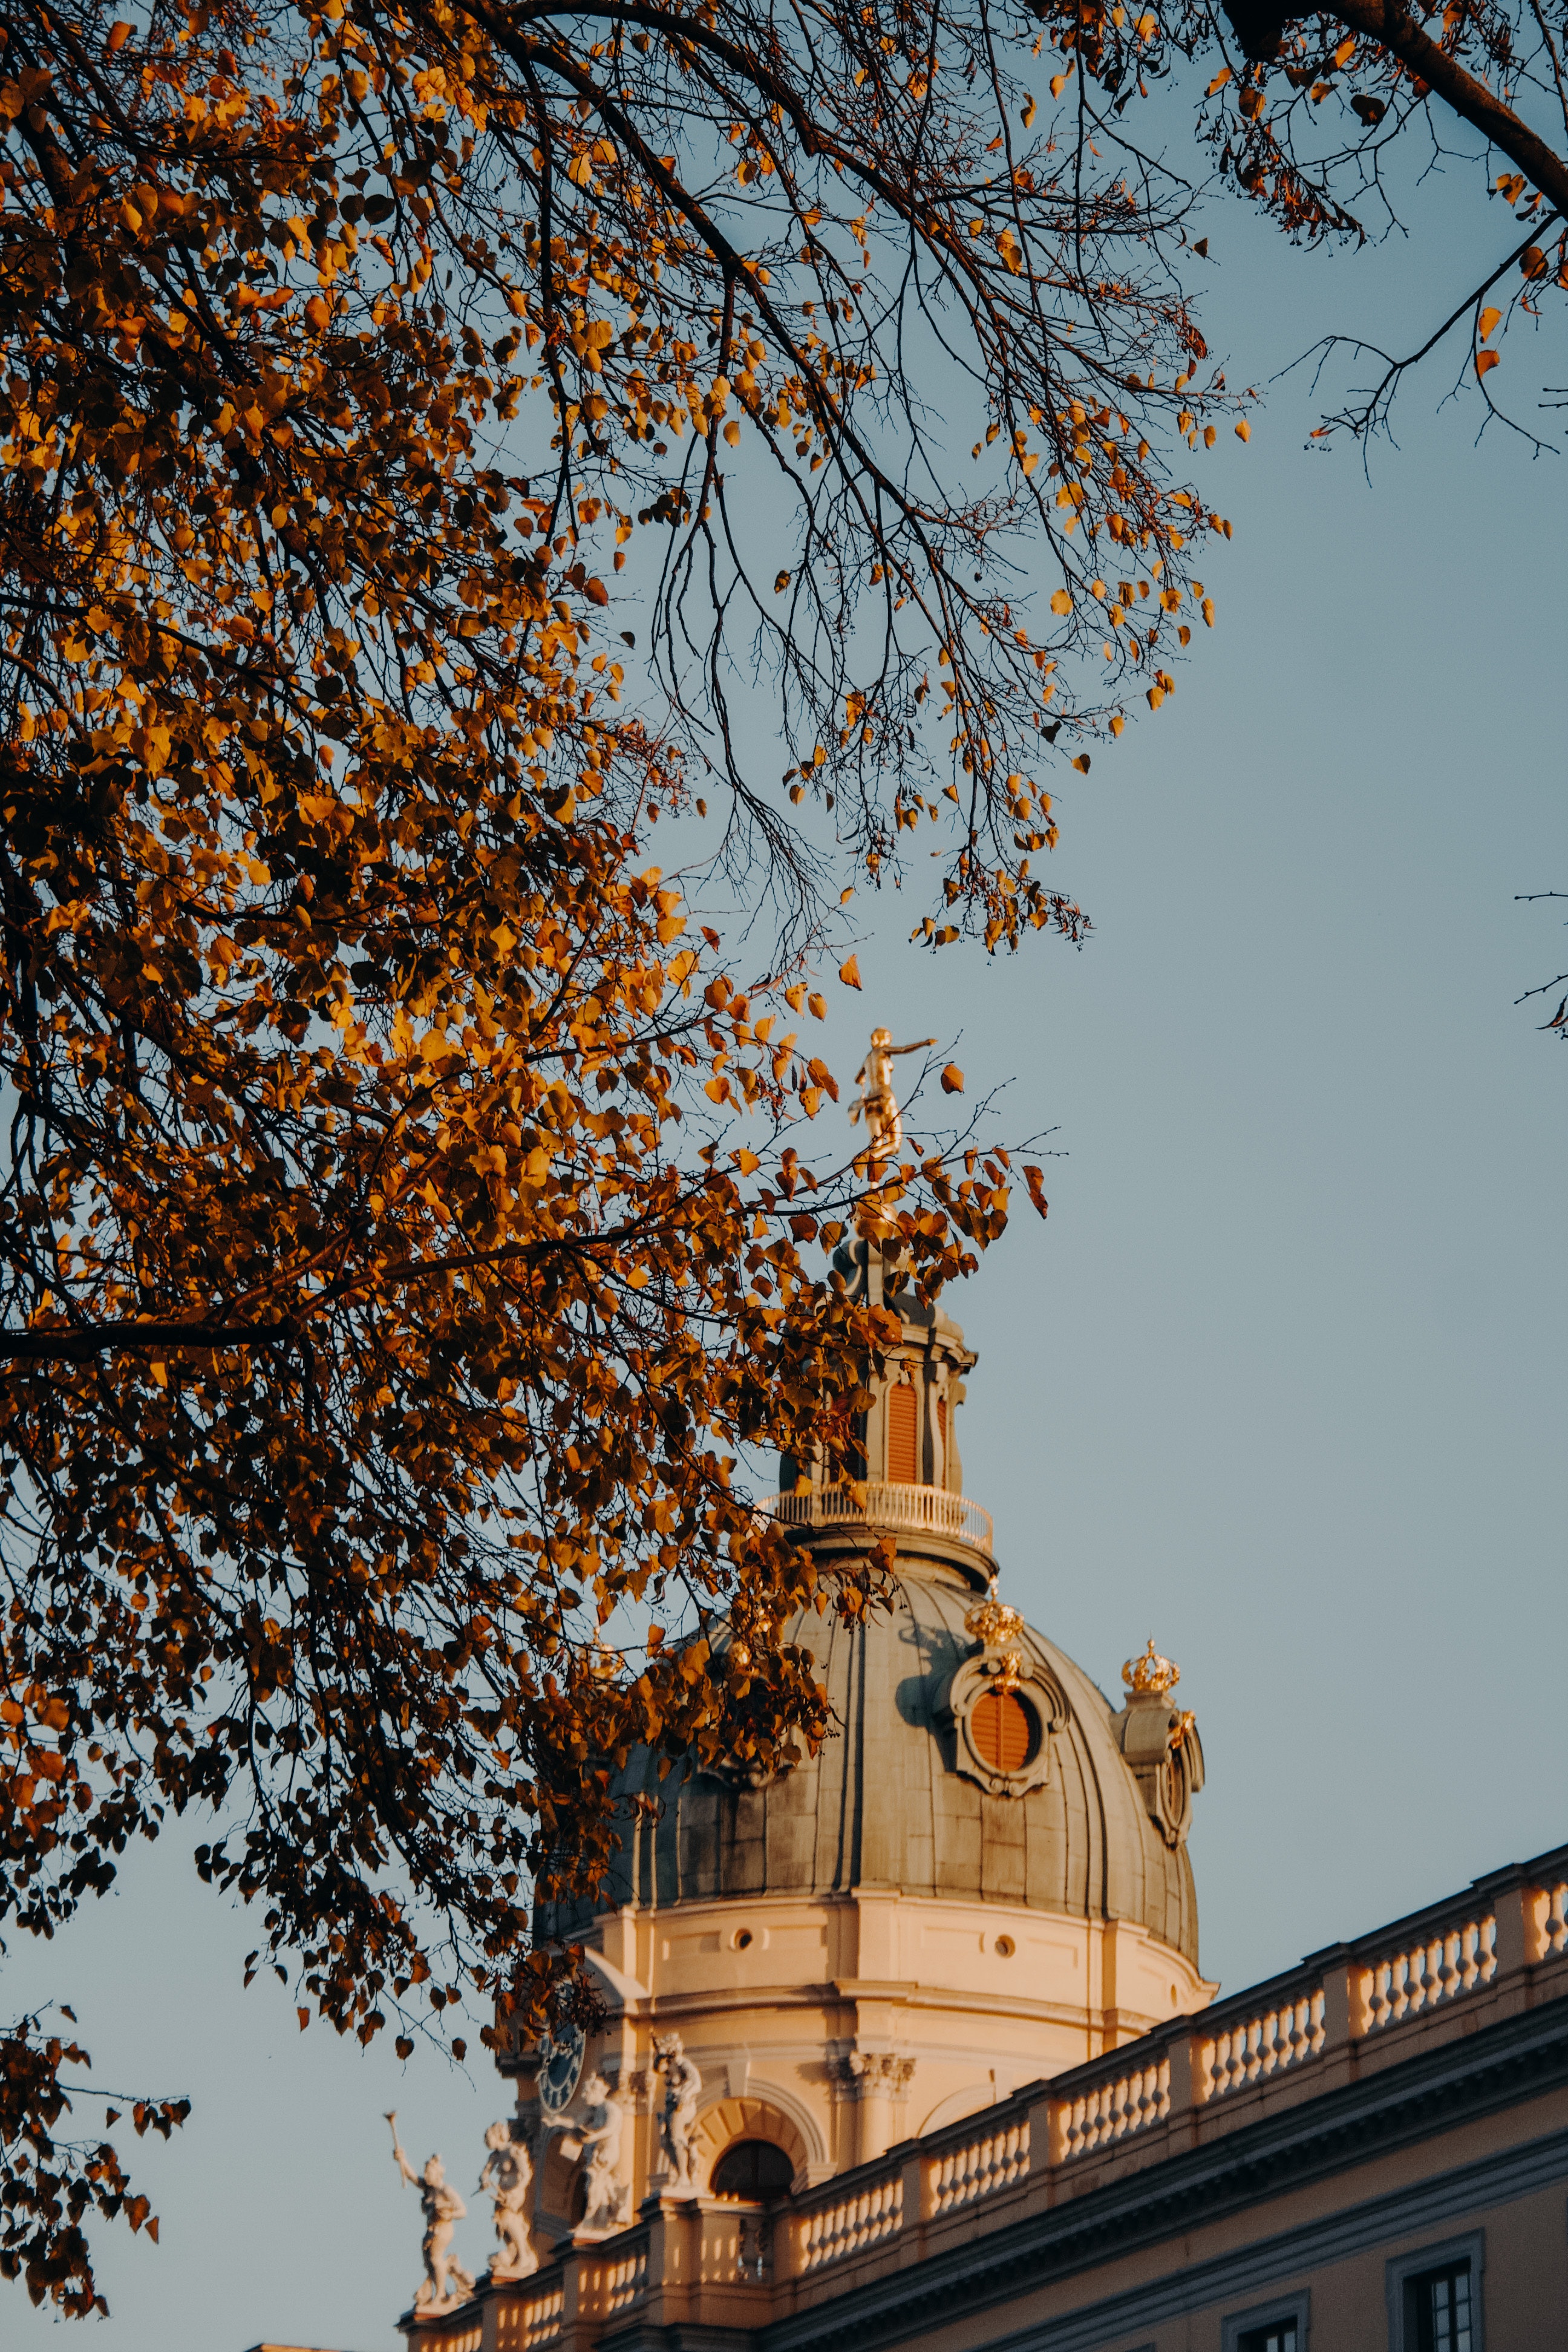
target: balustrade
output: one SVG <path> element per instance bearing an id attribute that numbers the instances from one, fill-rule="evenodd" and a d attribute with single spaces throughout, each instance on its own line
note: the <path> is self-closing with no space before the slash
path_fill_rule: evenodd
<path id="1" fill-rule="evenodd" d="M 860 1524 L 889 1530 L 931 1533 L 960 1541 L 990 1556 L 994 1549 L 992 1516 L 981 1506 L 955 1494 L 928 1485 L 869 1482 L 853 1486 L 805 1486 L 761 1499 L 757 1507 L 762 1513 L 789 1526 L 812 1527 Z"/>
<path id="2" fill-rule="evenodd" d="M 1495 1916 L 1488 1914 L 1461 1920 L 1457 1926 L 1429 1934 L 1403 1948 L 1369 1959 L 1368 2034 L 1375 2034 L 1471 1993 L 1492 1981 L 1496 1972 Z"/>
<path id="3" fill-rule="evenodd" d="M 538 2348 L 552 2344 L 562 2335 L 564 2322 L 564 2288 L 558 2284 L 515 2302 L 504 2297 L 498 2305 L 498 2341 L 502 2352 L 538 2352 Z"/>
<path id="4" fill-rule="evenodd" d="M 1030 2166 L 1030 2136 L 1027 2121 L 1015 2121 L 931 2158 L 928 2193 L 931 2212 L 939 2215 L 979 2200 L 1010 2186 L 1027 2173 Z"/>
<path id="5" fill-rule="evenodd" d="M 1063 2155 L 1068 2161 L 1118 2142 L 1165 2118 L 1170 2113 L 1170 2061 L 1167 2053 L 1141 2065 L 1128 2066 L 1123 2054 L 1118 2053 L 1114 2070 L 1105 2079 L 1071 2091 L 1060 2104 L 1058 2128 Z"/>
<path id="6" fill-rule="evenodd" d="M 798 2217 L 797 2268 L 806 2274 L 895 2234 L 902 2224 L 903 2182 L 900 2172 Z"/>
<path id="7" fill-rule="evenodd" d="M 1546 1900 L 1545 1915 L 1541 1926 L 1542 1949 L 1539 1956 L 1542 1959 L 1561 1957 L 1568 1948 L 1568 1881 L 1552 1879 L 1544 1889 Z"/>
<path id="8" fill-rule="evenodd" d="M 1215 2030 L 1207 2069 L 1208 2095 L 1219 2098 L 1306 2063 L 1321 2053 L 1325 2038 L 1325 1994 L 1321 1986 Z"/>
<path id="9" fill-rule="evenodd" d="M 772 2217 L 767 2212 L 726 2200 L 721 2210 L 706 2211 L 701 2220 L 700 2273 L 702 2283 L 714 2284 L 753 2284 L 770 2275 Z"/>
<path id="10" fill-rule="evenodd" d="M 595 2280 L 595 2299 L 601 2313 L 611 2316 L 632 2308 L 643 2300 L 648 2288 L 649 2248 L 647 2238 L 627 2252 L 599 2264 Z"/>

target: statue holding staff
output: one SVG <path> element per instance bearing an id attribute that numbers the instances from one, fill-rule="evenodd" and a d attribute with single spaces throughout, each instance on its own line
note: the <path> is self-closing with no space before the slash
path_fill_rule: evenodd
<path id="1" fill-rule="evenodd" d="M 466 2205 L 447 2179 L 439 2155 L 432 2155 L 421 2174 L 416 2172 L 398 2139 L 395 2128 L 395 2111 L 387 2111 L 386 2118 L 391 2126 L 395 2158 L 404 2180 L 419 2190 L 426 2227 L 422 2245 L 426 2274 L 415 2295 L 415 2311 L 428 2312 L 447 2309 L 473 2294 L 474 2279 L 455 2259 L 450 2250 L 456 2222 L 466 2216 Z"/>

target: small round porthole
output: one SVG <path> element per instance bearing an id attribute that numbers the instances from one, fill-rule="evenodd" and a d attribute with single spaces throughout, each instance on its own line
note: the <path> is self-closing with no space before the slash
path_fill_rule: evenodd
<path id="1" fill-rule="evenodd" d="M 738 1951 L 747 1950 L 754 1941 L 752 1931 L 746 1927 L 740 1927 L 734 1931 L 731 1940 L 733 1948 Z"/>
<path id="2" fill-rule="evenodd" d="M 1004 1958 L 1013 1958 L 1016 1948 L 1014 1939 L 1009 1935 L 1002 1934 L 994 1938 L 993 1948 L 997 1955 Z"/>

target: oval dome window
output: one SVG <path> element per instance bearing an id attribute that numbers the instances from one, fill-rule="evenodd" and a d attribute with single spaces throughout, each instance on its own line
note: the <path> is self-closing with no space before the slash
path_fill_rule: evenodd
<path id="1" fill-rule="evenodd" d="M 760 2200 L 788 2190 L 794 2179 L 794 2166 L 784 2149 L 766 2140 L 743 2139 L 730 2146 L 720 2158 L 712 2173 L 710 2193 L 719 2198 Z"/>
<path id="2" fill-rule="evenodd" d="M 968 1728 L 976 1753 L 995 1771 L 1011 1774 L 1021 1770 L 1030 1759 L 1036 1745 L 1036 1724 L 1030 1711 L 1013 1693 L 985 1692 L 974 1702 Z"/>

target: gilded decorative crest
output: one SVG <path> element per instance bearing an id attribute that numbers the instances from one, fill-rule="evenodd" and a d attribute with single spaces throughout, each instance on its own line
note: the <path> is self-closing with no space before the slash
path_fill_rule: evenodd
<path id="1" fill-rule="evenodd" d="M 1152 1636 L 1150 1636 L 1145 1652 L 1136 1659 L 1124 1662 L 1122 1678 L 1125 1685 L 1135 1694 L 1154 1693 L 1162 1696 L 1169 1692 L 1180 1679 L 1180 1668 L 1175 1663 L 1156 1652 Z"/>
<path id="2" fill-rule="evenodd" d="M 1016 1691 L 1026 1675 L 1026 1661 L 1023 1652 L 1013 1645 L 1025 1630 L 1025 1622 L 1019 1612 L 998 1600 L 996 1577 L 994 1573 L 989 1581 L 986 1597 L 970 1611 L 964 1620 L 966 1632 L 988 1651 L 1001 1654 L 1001 1671 L 993 1687 L 1002 1693 Z"/>

